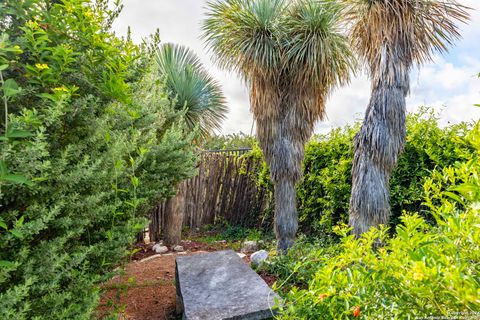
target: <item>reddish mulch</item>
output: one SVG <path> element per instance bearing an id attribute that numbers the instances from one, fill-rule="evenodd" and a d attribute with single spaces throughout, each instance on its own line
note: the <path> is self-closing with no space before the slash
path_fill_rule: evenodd
<path id="1" fill-rule="evenodd" d="M 262 271 L 260 272 L 259 273 L 260 277 L 267 283 L 269 287 L 273 287 L 272 286 L 278 279 L 274 276 L 267 273 L 263 271 Z"/>
<path id="2" fill-rule="evenodd" d="M 161 320 L 178 319 L 175 313 L 176 290 L 175 285 L 175 260 L 177 253 L 166 254 L 156 257 L 152 257 L 157 254 L 150 249 L 154 244 L 138 246 L 140 250 L 132 256 L 132 261 L 126 266 L 124 274 L 113 278 L 101 286 L 104 291 L 99 308 L 97 310 L 97 314 L 100 319 L 105 319 L 113 315 L 120 315 L 119 319 L 140 320 Z M 182 245 L 187 252 L 183 253 L 189 255 L 207 251 L 215 251 L 228 248 L 228 244 L 221 242 L 213 244 L 207 244 L 196 241 L 182 241 Z M 271 286 L 277 280 L 272 276 L 261 272 L 260 276 Z M 243 260 L 247 263 L 251 262 L 248 254 Z M 150 257 L 150 259 L 141 261 Z"/>
<path id="3" fill-rule="evenodd" d="M 102 297 L 100 306 L 98 310 L 99 314 L 99 318 L 104 318 L 110 314 L 121 314 L 124 316 L 119 319 L 143 319 L 147 320 L 160 319 L 175 319 L 175 287 L 174 283 L 175 273 L 175 255 L 166 255 L 148 261 L 142 262 L 135 261 L 128 264 L 125 270 L 125 275 L 116 277 L 103 285 L 105 292 Z"/>

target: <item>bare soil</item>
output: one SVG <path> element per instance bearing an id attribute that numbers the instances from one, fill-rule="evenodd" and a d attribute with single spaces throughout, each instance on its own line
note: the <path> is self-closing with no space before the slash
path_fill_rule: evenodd
<path id="1" fill-rule="evenodd" d="M 97 310 L 97 316 L 101 319 L 155 320 L 160 319 L 164 320 L 179 319 L 175 312 L 176 291 L 175 286 L 175 259 L 178 254 L 190 255 L 220 250 L 228 248 L 228 243 L 205 244 L 198 241 L 187 241 L 181 243 L 186 251 L 182 253 L 170 253 L 158 255 L 150 248 L 154 245 L 138 245 L 139 251 L 133 255 L 131 262 L 126 265 L 125 272 L 102 285 L 103 292 L 100 305 Z M 277 280 L 273 277 L 265 274 L 260 274 L 270 286 Z M 247 263 L 251 262 L 248 255 L 243 259 Z"/>

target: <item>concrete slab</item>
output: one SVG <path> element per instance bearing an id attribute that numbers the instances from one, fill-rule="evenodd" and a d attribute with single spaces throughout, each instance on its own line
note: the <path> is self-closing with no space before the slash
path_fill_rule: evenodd
<path id="1" fill-rule="evenodd" d="M 222 251 L 192 256 L 176 257 L 177 312 L 183 312 L 183 320 L 256 320 L 272 318 L 274 314 L 275 298 L 280 299 L 268 286 L 259 275 L 254 272 L 233 250 Z"/>

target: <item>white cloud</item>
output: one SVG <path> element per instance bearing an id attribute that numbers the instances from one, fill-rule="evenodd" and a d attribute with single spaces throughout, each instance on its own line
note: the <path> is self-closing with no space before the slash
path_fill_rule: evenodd
<path id="1" fill-rule="evenodd" d="M 195 50 L 205 65 L 222 85 L 229 104 L 230 111 L 221 133 L 232 133 L 241 131 L 249 133 L 252 123 L 247 92 L 245 86 L 236 75 L 218 70 L 213 64 L 200 39 L 200 26 L 203 19 L 205 0 L 124 0 L 125 8 L 114 26 L 118 33 L 122 35 L 126 33 L 127 27 L 131 26 L 134 39 L 139 41 L 159 28 L 162 41 L 183 44 Z M 444 123 L 480 119 L 480 109 L 471 106 L 476 103 L 480 103 L 480 81 L 476 76 L 480 70 L 480 62 L 478 58 L 480 51 L 480 0 L 462 0 L 461 3 L 474 9 L 471 22 L 461 27 L 462 40 L 458 41 L 450 53 L 442 57 L 436 57 L 434 61 L 422 67 L 419 72 L 412 72 L 411 95 L 407 98 L 408 111 L 415 111 L 419 105 L 429 105 L 440 111 L 443 107 L 442 119 Z M 327 121 L 317 124 L 316 131 L 321 132 L 350 123 L 361 117 L 367 105 L 370 93 L 370 83 L 366 75 L 360 75 L 352 80 L 349 86 L 337 89 L 327 102 Z"/>
<path id="2" fill-rule="evenodd" d="M 418 79 L 412 79 L 412 94 L 408 97 L 407 101 L 410 112 L 417 110 L 419 106 L 424 105 L 430 106 L 441 112 L 441 119 L 443 124 L 454 123 L 476 119 L 480 119 L 480 109 L 472 105 L 480 103 L 480 80 L 477 76 L 480 69 L 480 61 L 472 57 L 468 57 L 464 62 L 456 66 L 442 58 L 436 59 L 435 63 L 432 63 L 420 69 Z"/>

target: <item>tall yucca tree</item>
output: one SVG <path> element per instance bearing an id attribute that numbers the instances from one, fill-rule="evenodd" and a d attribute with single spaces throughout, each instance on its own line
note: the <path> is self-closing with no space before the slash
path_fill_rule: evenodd
<path id="1" fill-rule="evenodd" d="M 366 232 L 370 227 L 388 223 L 390 211 L 389 198 L 389 180 L 404 147 L 406 136 L 406 96 L 409 92 L 409 72 L 415 64 L 419 65 L 431 59 L 434 53 L 447 51 L 447 46 L 460 36 L 455 22 L 466 22 L 468 18 L 467 8 L 454 1 L 416 0 L 341 0 L 345 6 L 345 17 L 350 26 L 350 35 L 353 47 L 366 64 L 372 83 L 370 100 L 360 132 L 356 135 L 354 145 L 355 152 L 352 173 L 352 190 L 350 204 L 350 217 L 349 222 L 356 236 Z"/>
<path id="2" fill-rule="evenodd" d="M 275 231 L 277 238 L 277 251 L 284 254 L 293 244 L 298 226 L 297 217 L 295 184 L 301 178 L 301 164 L 304 157 L 304 144 L 313 132 L 315 121 L 325 118 L 325 102 L 330 91 L 336 86 L 347 82 L 355 62 L 346 37 L 342 33 L 340 20 L 341 16 L 340 7 L 333 1 L 302 0 L 298 1 L 268 0 L 215 0 L 209 2 L 207 17 L 203 27 L 205 39 L 220 66 L 226 69 L 235 71 L 243 77 L 250 91 L 250 104 L 257 126 L 256 133 L 270 171 L 275 191 Z"/>
<path id="3" fill-rule="evenodd" d="M 197 56 L 189 49 L 183 46 L 167 43 L 161 45 L 156 54 L 156 62 L 158 66 L 159 76 L 165 79 L 165 84 L 172 100 L 176 102 L 176 108 L 180 110 L 185 110 L 185 120 L 188 128 L 191 130 L 197 129 L 200 134 L 203 138 L 213 133 L 213 131 L 220 128 L 228 110 L 226 106 L 225 98 L 219 85 L 208 73 Z"/>
<path id="4" fill-rule="evenodd" d="M 225 103 L 225 99 L 219 84 L 207 73 L 197 56 L 189 49 L 182 46 L 167 43 L 160 46 L 156 55 L 156 61 L 160 77 L 165 81 L 165 85 L 171 100 L 175 102 L 175 109 L 184 111 L 184 120 L 189 130 L 197 130 L 200 140 L 212 134 L 214 130 L 220 128 L 228 110 Z M 176 191 L 176 196 L 167 200 L 168 213 L 165 218 L 164 242 L 168 245 L 180 244 L 181 238 L 181 232 L 184 214 L 183 194 L 184 188 L 179 184 Z"/>

